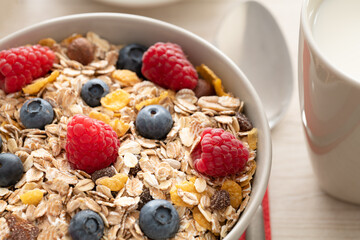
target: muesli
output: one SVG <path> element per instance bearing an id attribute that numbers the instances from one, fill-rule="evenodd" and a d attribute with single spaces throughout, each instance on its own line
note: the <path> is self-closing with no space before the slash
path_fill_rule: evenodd
<path id="1" fill-rule="evenodd" d="M 18 50 L 0 54 L 0 112 L 0 132 L 1 138 L 0 175 L 0 239 L 167 239 L 223 239 L 238 220 L 250 197 L 252 180 L 256 167 L 257 130 L 243 113 L 244 102 L 223 90 L 221 79 L 204 64 L 194 68 L 186 58 L 179 45 L 171 43 L 156 43 L 148 48 L 138 44 L 114 45 L 92 31 L 84 35 L 74 34 L 59 42 L 49 38 L 40 40 L 39 45 L 29 51 L 26 46 Z M 27 68 L 25 60 L 33 57 L 32 52 L 36 54 L 41 71 Z M 160 61 L 170 61 L 169 66 L 173 70 L 161 77 L 161 70 L 154 71 Z M 22 68 L 13 63 L 24 59 Z M 6 64 L 13 64 L 11 73 Z"/>

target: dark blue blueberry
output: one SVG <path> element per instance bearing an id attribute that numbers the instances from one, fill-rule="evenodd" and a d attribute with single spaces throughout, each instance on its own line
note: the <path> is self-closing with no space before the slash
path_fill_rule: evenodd
<path id="1" fill-rule="evenodd" d="M 105 96 L 109 93 L 109 88 L 107 84 L 101 80 L 96 78 L 90 80 L 83 85 L 81 91 L 81 96 L 84 101 L 90 106 L 92 107 L 96 107 L 101 105 L 100 99 Z"/>
<path id="2" fill-rule="evenodd" d="M 143 77 L 141 72 L 142 62 L 143 53 L 148 49 L 144 46 L 139 44 L 134 43 L 132 44 L 126 45 L 126 46 L 121 49 L 120 49 L 117 63 L 116 64 L 117 69 L 127 69 L 137 73 L 136 74 L 140 77 Z"/>
<path id="3" fill-rule="evenodd" d="M 19 157 L 13 154 L 9 153 L 1 153 L 0 156 L 0 187 L 7 187 L 16 184 L 21 178 L 23 174 L 24 170 L 22 162 Z"/>
<path id="4" fill-rule="evenodd" d="M 71 219 L 68 230 L 73 240 L 99 240 L 102 238 L 104 230 L 104 223 L 100 215 L 95 212 L 91 210 L 83 210 L 79 212 Z"/>
<path id="5" fill-rule="evenodd" d="M 171 238 L 176 234 L 179 228 L 179 223 L 180 221 L 179 216 L 175 208 L 169 201 L 157 199 L 158 200 L 153 200 L 144 205 L 141 209 L 139 219 L 139 225 L 141 229 L 146 236 L 151 239 L 158 240 L 163 240 Z"/>
<path id="6" fill-rule="evenodd" d="M 0 152 L 2 148 L 2 138 L 0 136 Z"/>
<path id="7" fill-rule="evenodd" d="M 136 128 L 140 134 L 142 136 L 149 139 L 157 139 L 159 140 L 165 138 L 171 129 L 173 124 L 173 120 L 170 112 L 160 105 L 149 105 L 140 110 L 137 116 L 136 121 Z"/>
<path id="8" fill-rule="evenodd" d="M 53 121 L 54 117 L 54 112 L 52 107 L 49 102 L 46 101 L 40 98 L 35 98 L 28 100 L 25 102 L 21 108 L 20 113 L 20 119 L 23 125 L 27 128 L 33 128 L 44 129 L 45 125 L 49 124 Z"/>

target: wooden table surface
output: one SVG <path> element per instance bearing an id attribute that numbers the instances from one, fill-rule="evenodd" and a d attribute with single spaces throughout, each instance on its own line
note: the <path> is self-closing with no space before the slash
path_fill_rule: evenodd
<path id="1" fill-rule="evenodd" d="M 269 186 L 270 208 L 271 214 L 272 234 L 273 240 L 302 239 L 326 240 L 353 239 L 360 239 L 360 206 L 353 205 L 338 201 L 324 194 L 319 188 L 312 170 L 305 143 L 300 117 L 297 82 L 297 53 L 299 26 L 299 19 L 302 0 L 257 0 L 267 6 L 274 15 L 284 34 L 290 51 L 294 73 L 294 88 L 290 106 L 283 120 L 272 130 L 273 150 L 273 163 Z M 0 38 L 23 27 L 54 17 L 77 13 L 92 12 L 121 12 L 142 15 L 162 20 L 175 24 L 193 32 L 210 41 L 215 37 L 217 27 L 222 17 L 231 7 L 235 0 L 183 0 L 177 3 L 165 6 L 149 8 L 129 8 L 105 5 L 89 0 L 0 0 Z"/>

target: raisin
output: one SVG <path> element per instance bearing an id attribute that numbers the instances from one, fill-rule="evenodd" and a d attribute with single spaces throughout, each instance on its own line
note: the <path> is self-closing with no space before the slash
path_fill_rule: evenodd
<path id="1" fill-rule="evenodd" d="M 6 218 L 7 223 L 10 230 L 10 236 L 8 236 L 7 240 L 19 240 L 17 239 L 26 240 L 36 240 L 37 237 L 39 233 L 39 231 L 38 227 L 34 226 L 27 221 L 15 215 L 9 214 Z"/>
<path id="2" fill-rule="evenodd" d="M 91 174 L 91 177 L 94 182 L 98 179 L 102 177 L 106 177 L 104 176 L 110 177 L 114 176 L 116 173 L 116 171 L 114 167 L 112 166 L 111 166 L 98 170 Z"/>
<path id="3" fill-rule="evenodd" d="M 152 195 L 151 197 L 150 192 L 148 188 L 147 189 L 146 187 L 140 195 L 140 200 L 138 204 L 138 210 L 142 210 L 140 209 L 147 203 L 152 200 L 153 200 Z"/>
<path id="4" fill-rule="evenodd" d="M 131 175 L 135 177 L 139 171 L 141 171 L 140 165 L 138 163 L 135 167 L 131 168 L 130 167 L 129 175 Z"/>
<path id="5" fill-rule="evenodd" d="M 236 115 L 236 117 L 239 123 L 240 127 L 240 131 L 250 131 L 253 127 L 253 126 L 249 119 L 242 113 L 237 112 Z"/>
<path id="6" fill-rule="evenodd" d="M 213 210 L 221 210 L 227 208 L 230 204 L 230 193 L 225 190 L 218 190 L 220 191 L 216 191 L 214 195 L 211 198 L 211 200 L 210 205 Z"/>

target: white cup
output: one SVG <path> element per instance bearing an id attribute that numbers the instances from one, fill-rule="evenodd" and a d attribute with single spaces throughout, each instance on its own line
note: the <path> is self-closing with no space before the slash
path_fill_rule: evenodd
<path id="1" fill-rule="evenodd" d="M 317 15 L 320 5 L 329 0 L 304 0 L 301 16 L 299 50 L 299 91 L 301 116 L 308 149 L 315 174 L 322 189 L 332 196 L 345 201 L 360 204 L 360 79 L 356 79 L 350 72 L 344 71 L 339 62 L 333 60 L 322 46 L 323 42 L 317 40 L 314 36 L 313 26 Z M 340 40 L 334 47 L 345 50 L 349 46 Z M 340 11 L 334 13 L 335 20 L 348 14 Z M 342 4 L 348 4 L 343 1 L 335 0 Z M 339 27 L 333 25 L 330 21 L 328 26 Z M 331 38 L 338 36 L 325 36 Z M 358 61 L 360 71 L 360 58 Z"/>

